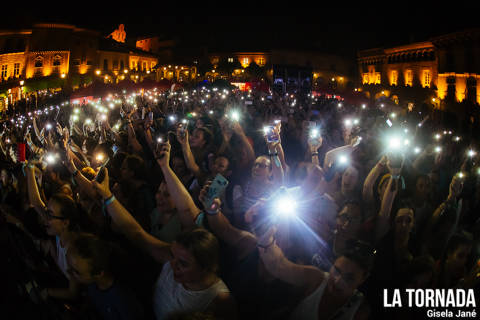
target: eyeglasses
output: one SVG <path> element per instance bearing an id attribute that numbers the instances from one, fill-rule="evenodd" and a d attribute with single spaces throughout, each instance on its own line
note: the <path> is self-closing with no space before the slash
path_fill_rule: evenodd
<path id="1" fill-rule="evenodd" d="M 54 212 L 46 207 L 44 209 L 44 215 L 48 220 L 55 219 L 61 220 L 65 220 L 67 219 L 66 217 L 58 216 L 54 215 Z"/>
<path id="2" fill-rule="evenodd" d="M 268 165 L 261 163 L 255 163 L 254 166 L 254 168 L 260 168 L 264 169 L 268 167 Z"/>

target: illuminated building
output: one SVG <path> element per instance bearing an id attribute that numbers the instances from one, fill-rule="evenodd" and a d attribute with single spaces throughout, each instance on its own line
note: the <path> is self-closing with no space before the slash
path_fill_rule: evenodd
<path id="1" fill-rule="evenodd" d="M 154 66 L 158 64 L 158 57 L 154 54 L 129 46 L 123 42 L 126 36 L 125 29 L 121 26 L 106 38 L 96 31 L 76 27 L 72 25 L 54 23 L 40 23 L 27 30 L 0 31 L 0 110 L 24 96 L 24 88 L 29 86 L 35 80 L 62 79 L 65 84 L 74 88 L 92 81 L 95 77 L 102 76 L 103 81 L 118 81 L 117 74 L 122 73 L 122 80 L 126 75 L 121 71 L 128 69 L 137 72 L 130 75 L 134 81 L 140 81 L 150 74 Z M 25 87 L 20 84 L 20 80 L 25 80 Z M 55 85 L 58 86 L 58 81 L 54 81 Z M 51 87 L 51 90 L 60 88 Z M 108 73 L 109 77 L 105 78 Z"/>
<path id="2" fill-rule="evenodd" d="M 404 103 L 408 102 L 401 99 L 406 87 L 412 90 L 424 89 L 424 96 L 420 95 L 423 100 L 416 102 L 434 101 L 438 103 L 433 106 L 437 108 L 443 108 L 438 101 L 464 102 L 480 103 L 480 97 L 478 93 L 480 89 L 480 48 L 478 39 L 480 38 L 480 29 L 473 29 L 432 38 L 427 41 L 385 49 L 381 48 L 365 50 L 358 52 L 358 63 L 360 79 L 364 91 L 369 93 L 373 97 L 380 97 L 382 90 L 386 96 L 394 96 Z"/>

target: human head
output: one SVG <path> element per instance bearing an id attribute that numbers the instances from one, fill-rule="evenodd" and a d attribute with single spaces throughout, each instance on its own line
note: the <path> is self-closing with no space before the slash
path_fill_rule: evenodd
<path id="1" fill-rule="evenodd" d="M 199 281 L 208 274 L 214 274 L 218 271 L 219 255 L 219 245 L 218 241 L 213 234 L 204 229 L 197 228 L 193 230 L 184 232 L 178 235 L 171 248 L 172 256 L 171 265 L 174 275 L 174 279 L 178 282 L 184 284 L 193 283 Z"/>
<path id="2" fill-rule="evenodd" d="M 2 168 L 1 171 L 1 182 L 3 186 L 7 186 L 12 180 L 11 178 L 11 174 L 6 170 L 8 169 Z"/>
<path id="3" fill-rule="evenodd" d="M 159 209 L 160 207 L 162 211 L 170 211 L 174 209 L 175 209 L 175 204 L 172 198 L 171 198 L 166 184 L 165 181 L 162 181 L 159 186 L 155 195 L 156 204 Z"/>
<path id="4" fill-rule="evenodd" d="M 261 180 L 265 179 L 265 180 L 269 178 L 272 172 L 272 168 L 270 159 L 268 157 L 264 156 L 259 156 L 261 157 L 257 157 L 254 163 L 251 173 L 252 178 Z"/>
<path id="5" fill-rule="evenodd" d="M 42 222 L 46 227 L 47 234 L 59 236 L 66 232 L 72 232 L 80 230 L 80 224 L 81 214 L 76 204 L 72 198 L 62 193 L 56 193 L 50 197 L 44 214 L 41 214 Z"/>
<path id="6" fill-rule="evenodd" d="M 336 222 L 337 222 L 336 230 L 337 234 L 341 234 L 345 236 L 356 237 L 359 230 L 363 221 L 363 211 L 360 202 L 351 200 L 345 203 L 341 211 L 338 213 Z"/>
<path id="7" fill-rule="evenodd" d="M 310 164 L 306 164 L 306 176 L 301 183 L 302 193 L 307 194 L 314 193 L 319 195 L 324 194 L 327 186 L 327 183 L 324 176 L 324 171 L 320 166 L 309 163 Z"/>
<path id="8" fill-rule="evenodd" d="M 447 248 L 446 255 L 446 259 L 447 263 L 457 271 L 461 271 L 464 267 L 471 252 L 473 243 L 473 238 L 471 234 L 465 232 L 461 232 L 463 233 L 454 234 L 449 241 Z"/>
<path id="9" fill-rule="evenodd" d="M 398 235 L 408 235 L 412 230 L 413 229 L 415 220 L 414 215 L 414 210 L 410 207 L 406 205 L 403 205 L 397 212 L 395 216 L 394 222 L 394 226 L 395 234 Z"/>
<path id="10" fill-rule="evenodd" d="M 423 256 L 415 257 L 406 267 L 404 274 L 404 279 L 405 287 L 408 288 L 417 289 L 430 288 L 432 284 L 434 273 L 435 266 L 435 262 L 433 258 L 427 254 Z"/>
<path id="11" fill-rule="evenodd" d="M 111 253 L 112 251 L 110 246 L 105 242 L 93 234 L 83 233 L 78 233 L 69 246 L 67 254 L 68 272 L 79 282 L 86 285 L 93 283 L 100 279 L 107 274 L 111 275 L 110 263 Z"/>
<path id="12" fill-rule="evenodd" d="M 367 243 L 357 240 L 352 240 L 347 243 L 347 248 L 343 255 L 336 259 L 330 270 L 330 276 L 327 283 L 327 288 L 330 294 L 334 294 L 335 296 L 346 297 L 351 296 L 356 289 L 366 280 L 373 266 L 375 255 L 375 250 Z"/>
<path id="13" fill-rule="evenodd" d="M 192 133 L 189 137 L 189 143 L 192 148 L 203 148 L 209 145 L 212 140 L 213 136 L 213 135 L 209 129 L 205 127 L 200 127 L 202 128 L 195 128 Z"/>
<path id="14" fill-rule="evenodd" d="M 124 180 L 130 180 L 134 179 L 143 180 L 146 178 L 146 169 L 144 161 L 142 158 L 136 155 L 128 155 L 124 160 L 121 167 L 121 178 Z"/>
<path id="15" fill-rule="evenodd" d="M 431 183 L 430 179 L 428 175 L 420 175 L 416 177 L 415 187 L 415 191 L 414 196 L 421 199 L 427 199 L 430 192 Z"/>
<path id="16" fill-rule="evenodd" d="M 231 175 L 231 160 L 225 155 L 217 155 L 212 166 L 212 173 L 213 175 L 220 174 L 224 176 L 225 177 L 227 177 Z"/>
<path id="17" fill-rule="evenodd" d="M 343 193 L 348 193 L 354 191 L 359 181 L 359 171 L 354 167 L 350 165 L 347 168 L 344 172 L 342 176 L 341 185 L 341 189 Z"/>

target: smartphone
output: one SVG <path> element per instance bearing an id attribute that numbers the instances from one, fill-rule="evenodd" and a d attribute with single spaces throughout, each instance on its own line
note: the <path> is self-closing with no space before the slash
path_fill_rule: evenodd
<path id="1" fill-rule="evenodd" d="M 277 142 L 279 141 L 279 137 L 278 136 L 274 130 L 275 127 L 273 126 L 268 126 L 268 129 L 266 134 L 268 143 Z"/>
<path id="2" fill-rule="evenodd" d="M 145 114 L 145 108 L 142 108 L 141 119 L 144 120 Z"/>
<path id="3" fill-rule="evenodd" d="M 254 103 L 251 101 L 245 101 L 245 105 L 251 105 Z"/>
<path id="4" fill-rule="evenodd" d="M 228 185 L 228 180 L 220 174 L 217 174 L 211 184 L 207 192 L 207 194 L 205 198 L 205 204 L 206 208 L 210 208 L 215 198 L 219 198 L 222 194 Z"/>
<path id="5" fill-rule="evenodd" d="M 105 177 L 105 167 L 108 163 L 109 162 L 109 158 L 107 158 L 107 160 L 103 163 L 94 179 L 96 182 L 101 183 L 102 183 Z"/>
<path id="6" fill-rule="evenodd" d="M 387 119 L 386 122 L 389 127 L 393 127 L 391 126 L 393 125 L 390 119 Z"/>
<path id="7" fill-rule="evenodd" d="M 119 148 L 117 145 L 113 145 L 111 149 L 112 149 L 113 153 L 116 154 Z"/>

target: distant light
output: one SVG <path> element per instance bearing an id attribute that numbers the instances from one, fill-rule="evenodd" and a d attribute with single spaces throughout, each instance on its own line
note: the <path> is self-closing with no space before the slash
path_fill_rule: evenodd
<path id="1" fill-rule="evenodd" d="M 437 146 L 436 148 L 435 146 L 435 151 L 436 153 L 440 153 L 442 150 L 443 149 L 439 146 Z"/>
<path id="2" fill-rule="evenodd" d="M 414 153 L 417 154 L 421 152 L 421 149 L 419 147 L 415 147 L 414 149 Z"/>

